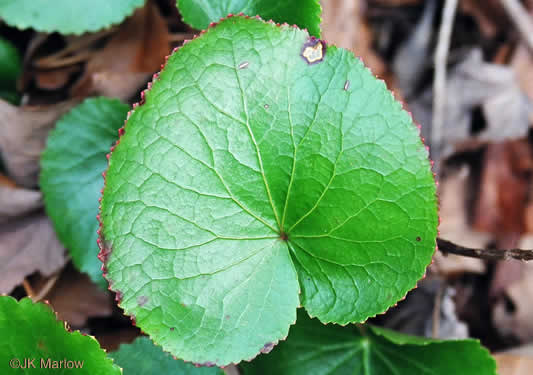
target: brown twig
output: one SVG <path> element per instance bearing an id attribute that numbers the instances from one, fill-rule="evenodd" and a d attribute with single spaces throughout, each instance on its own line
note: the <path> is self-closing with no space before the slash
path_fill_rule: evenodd
<path id="1" fill-rule="evenodd" d="M 22 283 L 22 284 L 27 296 L 30 298 L 32 298 L 35 294 L 35 293 L 31 285 L 27 279 L 25 278 Z"/>
<path id="2" fill-rule="evenodd" d="M 526 8 L 521 4 L 519 0 L 500 0 L 504 8 L 521 35 L 521 36 L 527 44 L 531 52 L 533 53 L 533 22 L 531 16 Z"/>
<path id="3" fill-rule="evenodd" d="M 440 238 L 437 238 L 438 249 L 445 255 L 449 253 L 463 256 L 489 260 L 506 260 L 513 259 L 527 261 L 533 260 L 533 250 L 515 249 L 475 249 L 461 246 Z"/>
<path id="4" fill-rule="evenodd" d="M 445 122 L 446 100 L 446 70 L 452 31 L 458 0 L 446 0 L 445 3 L 440 27 L 438 35 L 438 41 L 434 57 L 435 69 L 433 88 L 433 110 L 430 142 L 433 160 L 438 160 L 442 146 L 442 135 Z M 439 162 L 435 166 L 435 171 L 438 176 L 439 173 Z"/>
<path id="5" fill-rule="evenodd" d="M 46 283 L 40 291 L 32 297 L 33 302 L 37 302 L 43 299 L 49 293 L 56 283 L 58 279 L 61 274 L 61 271 L 54 273 L 54 275 L 49 279 L 48 279 Z"/>

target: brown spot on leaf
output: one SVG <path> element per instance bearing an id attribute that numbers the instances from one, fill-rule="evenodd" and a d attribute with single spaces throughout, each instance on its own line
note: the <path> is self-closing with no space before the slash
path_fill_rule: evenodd
<path id="1" fill-rule="evenodd" d="M 260 352 L 264 354 L 268 354 L 274 348 L 275 344 L 271 342 L 267 342 L 260 351 Z"/>
<path id="2" fill-rule="evenodd" d="M 416 241 L 419 242 L 421 241 L 421 237 L 417 236 L 419 237 L 416 237 Z"/>
<path id="3" fill-rule="evenodd" d="M 304 45 L 302 49 L 301 55 L 303 58 L 309 65 L 314 64 L 321 62 L 324 58 L 327 50 L 326 43 L 323 41 L 312 36 Z"/>
<path id="4" fill-rule="evenodd" d="M 140 307 L 144 306 L 148 301 L 148 297 L 146 296 L 140 296 L 137 298 L 137 302 Z"/>

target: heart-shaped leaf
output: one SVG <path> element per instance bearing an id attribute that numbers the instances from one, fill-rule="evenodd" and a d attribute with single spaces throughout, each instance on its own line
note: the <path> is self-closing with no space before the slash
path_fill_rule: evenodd
<path id="1" fill-rule="evenodd" d="M 306 28 L 310 34 L 320 38 L 321 8 L 319 0 L 210 0 L 177 0 L 177 4 L 184 21 L 196 29 L 204 29 L 208 27 L 211 22 L 217 22 L 223 17 L 229 14 L 236 14 L 243 13 L 250 16 L 254 16 L 258 15 L 265 19 L 271 19 L 276 22 L 281 23 L 295 24 L 301 28 Z"/>
<path id="2" fill-rule="evenodd" d="M 116 364 L 122 367 L 123 371 L 123 375 L 158 375 L 162 374 L 191 375 L 224 375 L 224 372 L 218 368 L 196 367 L 189 363 L 173 358 L 170 354 L 163 352 L 161 348 L 157 346 L 147 337 L 140 337 L 130 344 L 122 344 L 117 351 L 109 354 Z"/>
<path id="3" fill-rule="evenodd" d="M 143 5 L 145 0 L 69 0 L 54 0 L 52 4 L 49 0 L 0 0 L 0 17 L 9 25 L 22 29 L 31 28 L 43 32 L 59 32 L 65 34 L 80 34 L 86 32 L 93 32 L 120 22 L 133 13 L 135 9 Z"/>
<path id="4" fill-rule="evenodd" d="M 63 323 L 57 320 L 53 311 L 43 303 L 33 303 L 30 299 L 25 298 L 18 302 L 10 296 L 1 296 L 0 301 L 0 330 L 2 337 L 0 344 L 0 362 L 4 374 L 21 373 L 51 374 L 55 372 L 95 375 L 121 375 L 121 370 L 106 355 L 94 338 L 84 335 L 77 331 L 68 333 Z"/>
<path id="5" fill-rule="evenodd" d="M 179 358 L 200 363 L 210 362 L 220 366 L 252 357 L 284 338 L 300 304 L 324 322 L 344 323 L 362 321 L 385 310 L 399 300 L 421 279 L 434 251 L 438 217 L 435 186 L 426 150 L 410 117 L 388 91 L 351 52 L 327 45 L 295 27 L 280 26 L 245 17 L 230 17 L 180 49 L 169 58 L 168 63 L 145 96 L 144 104 L 135 109 L 110 160 L 101 207 L 101 247 L 111 288 L 122 294 L 121 306 L 154 341 Z"/>
<path id="6" fill-rule="evenodd" d="M 101 263 L 97 258 L 98 248 L 96 243 L 98 223 L 96 219 L 98 212 L 98 198 L 104 183 L 101 175 L 106 165 L 106 155 L 110 147 L 118 138 L 118 130 L 124 123 L 129 107 L 117 100 L 103 97 L 88 99 L 71 110 L 58 121 L 55 128 L 49 135 L 46 148 L 41 157 L 41 168 L 40 183 L 47 213 L 52 220 L 58 236 L 70 253 L 74 264 L 79 270 L 88 274 L 92 280 L 105 288 L 106 283 L 102 276 Z"/>
<path id="7" fill-rule="evenodd" d="M 300 309 L 297 324 L 291 328 L 288 338 L 269 354 L 258 358 L 251 363 L 244 363 L 240 366 L 244 375 L 276 374 L 281 375 L 304 375 L 349 374 L 372 375 L 390 374 L 403 375 L 448 375 L 452 374 L 471 375 L 496 375 L 495 361 L 487 350 L 481 346 L 477 340 L 453 340 L 445 341 L 404 335 L 396 332 L 369 325 L 356 327 L 352 325 L 344 327 L 321 324 L 318 320 L 309 318 L 305 312 Z"/>

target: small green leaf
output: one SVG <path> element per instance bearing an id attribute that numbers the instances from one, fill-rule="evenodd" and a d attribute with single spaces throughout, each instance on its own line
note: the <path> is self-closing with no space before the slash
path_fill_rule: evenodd
<path id="1" fill-rule="evenodd" d="M 116 99 L 103 98 L 88 99 L 74 108 L 59 120 L 47 140 L 47 146 L 41 157 L 41 168 L 40 183 L 47 213 L 52 220 L 58 236 L 70 253 L 74 264 L 79 270 L 88 274 L 94 282 L 105 288 L 106 283 L 102 276 L 101 263 L 97 258 L 98 248 L 96 243 L 98 224 L 96 217 L 98 213 L 98 198 L 104 183 L 102 174 L 106 166 L 106 155 L 112 145 L 118 138 L 118 130 L 124 123 L 129 107 Z"/>
<path id="2" fill-rule="evenodd" d="M 53 3 L 48 0 L 0 0 L 0 17 L 9 25 L 22 29 L 31 28 L 43 32 L 58 32 L 64 34 L 80 34 L 86 32 L 93 32 L 120 22 L 133 13 L 135 9 L 142 6 L 146 0 L 54 0 Z"/>
<path id="3" fill-rule="evenodd" d="M 10 42 L 4 38 L 0 38 L 0 88 L 7 89 L 14 89 L 16 81 L 21 71 L 22 67 L 21 59 L 18 51 L 14 45 Z"/>
<path id="4" fill-rule="evenodd" d="M 110 353 L 109 357 L 113 358 L 115 363 L 123 368 L 123 375 L 158 375 L 162 374 L 191 375 L 222 375 L 225 373 L 220 369 L 215 367 L 211 368 L 203 367 L 199 368 L 191 364 L 178 359 L 174 359 L 170 354 L 163 352 L 161 348 L 157 346 L 147 337 L 139 337 L 131 344 L 122 344 L 118 351 Z"/>
<path id="5" fill-rule="evenodd" d="M 478 340 L 453 340 L 445 341 L 405 335 L 378 327 L 367 325 L 358 328 L 352 325 L 344 327 L 321 324 L 318 320 L 309 318 L 302 308 L 298 314 L 297 324 L 291 328 L 290 333 L 286 341 L 278 345 L 270 354 L 261 356 L 252 362 L 240 364 L 243 375 L 275 374 L 280 375 L 330 375 L 345 374 L 378 375 L 386 374 L 397 375 L 448 375 L 452 374 L 471 375 L 497 375 L 495 362 L 488 351 L 480 345 Z"/>
<path id="6" fill-rule="evenodd" d="M 403 297 L 421 278 L 434 253 L 438 219 L 435 186 L 426 150 L 410 117 L 384 86 L 349 52 L 326 44 L 295 28 L 267 23 L 254 18 L 230 17 L 175 52 L 145 97 L 145 103 L 133 111 L 123 136 L 111 157 L 101 207 L 103 249 L 111 288 L 123 296 L 121 306 L 154 341 L 179 358 L 199 363 L 211 362 L 221 366 L 248 359 L 286 337 L 300 304 L 324 322 L 358 322 L 385 311 Z"/>
<path id="7" fill-rule="evenodd" d="M 0 98 L 14 105 L 18 105 L 20 102 L 20 96 L 16 91 L 12 90 L 8 90 L 2 89 L 0 87 Z"/>
<path id="8" fill-rule="evenodd" d="M 197 29 L 204 29 L 208 27 L 211 22 L 218 22 L 221 18 L 225 17 L 229 14 L 236 14 L 243 13 L 249 16 L 254 16 L 258 15 L 267 20 L 271 19 L 278 23 L 283 23 L 294 24 L 303 29 L 306 28 L 310 34 L 320 38 L 321 8 L 319 0 L 210 0 L 177 0 L 177 5 L 185 22 Z"/>
<path id="9" fill-rule="evenodd" d="M 2 339 L 0 343 L 0 365 L 4 374 L 51 374 L 55 372 L 64 374 L 71 373 L 93 375 L 120 375 L 121 371 L 107 356 L 93 337 L 84 335 L 77 331 L 69 333 L 65 328 L 64 323 L 57 320 L 53 311 L 46 305 L 42 303 L 33 303 L 30 299 L 25 298 L 17 302 L 14 298 L 7 296 L 0 296 L 0 330 Z M 28 366 L 26 370 L 19 367 Z M 34 367 L 27 363 L 32 363 Z"/>

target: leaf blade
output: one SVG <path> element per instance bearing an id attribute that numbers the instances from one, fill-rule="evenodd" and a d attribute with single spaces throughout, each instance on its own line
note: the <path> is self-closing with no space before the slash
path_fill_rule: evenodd
<path id="1" fill-rule="evenodd" d="M 46 148 L 41 157 L 40 185 L 44 195 L 45 208 L 54 225 L 59 238 L 65 245 L 72 257 L 74 265 L 81 271 L 87 273 L 100 287 L 105 287 L 106 283 L 102 276 L 101 264 L 97 257 L 98 249 L 96 244 L 98 223 L 96 217 L 98 210 L 98 198 L 104 183 L 101 174 L 106 164 L 106 155 L 118 136 L 118 129 L 122 126 L 130 107 L 117 100 L 101 97 L 86 100 L 66 114 L 57 122 L 56 127 L 49 135 Z"/>
<path id="2" fill-rule="evenodd" d="M 6 0 L 0 0 L 0 16 L 7 24 L 22 29 L 33 28 L 38 31 L 45 32 L 59 32 L 63 34 L 81 34 L 85 32 L 93 32 L 120 22 L 133 13 L 134 10 L 144 4 L 144 0 L 124 0 L 109 2 L 105 0 L 83 1 L 72 2 L 68 0 L 57 0 L 52 8 L 47 0 L 20 0 L 16 1 Z"/>
<path id="3" fill-rule="evenodd" d="M 413 122 L 391 95 L 353 55 L 312 38 L 304 31 L 241 16 L 231 17 L 190 42 L 169 58 L 168 63 L 145 95 L 144 104 L 131 113 L 125 133 L 111 156 L 101 208 L 101 241 L 111 288 L 124 296 L 121 305 L 154 340 L 179 357 L 201 363 L 212 362 L 221 366 L 253 357 L 263 346 L 265 351 L 286 334 L 300 300 L 309 311 L 324 320 L 361 321 L 388 308 L 412 288 L 423 273 L 434 251 L 437 221 L 435 187 L 427 155 Z M 260 315 L 262 305 L 282 305 L 260 326 L 246 324 L 240 332 L 228 332 L 219 306 L 224 306 L 224 295 L 252 271 L 262 275 L 246 289 L 240 289 L 234 306 L 237 314 L 250 310 L 245 293 L 252 293 L 255 316 Z M 334 237 L 322 243 L 310 237 L 337 226 L 359 209 L 353 198 L 359 191 L 374 206 L 375 217 L 359 221 L 359 248 L 348 241 L 338 253 Z M 345 266 L 363 267 L 356 276 L 335 269 L 326 276 L 335 276 L 335 284 L 328 293 L 328 280 L 318 265 L 309 275 L 302 274 L 302 256 L 308 254 L 313 262 L 325 260 Z M 354 159 L 378 171 L 363 172 L 345 182 L 336 180 Z M 323 312 L 320 306 L 337 295 L 346 294 L 342 306 Z M 378 282 L 368 287 L 369 272 L 396 289 L 389 296 Z M 380 243 L 388 241 L 393 250 L 381 246 L 379 254 L 365 252 L 370 239 Z M 353 309 L 355 282 L 366 288 L 360 304 Z M 269 298 L 263 281 L 272 282 L 277 301 Z M 355 147 L 359 152 L 340 158 L 341 150 Z M 386 180 L 390 186 L 382 193 L 376 181 Z M 342 161 L 340 173 L 333 173 L 337 158 Z M 417 192 L 404 192 L 414 180 Z M 151 311 L 162 302 L 167 305 L 155 314 Z M 147 297 L 154 300 L 154 305 L 139 304 Z M 332 186 L 337 189 L 333 198 L 328 196 Z M 404 212 L 412 205 L 413 218 Z M 193 331 L 199 340 L 190 345 Z M 397 264 L 387 265 L 389 254 Z M 389 116 L 383 121 L 384 108 Z"/>
<path id="4" fill-rule="evenodd" d="M 94 374 L 98 375 L 111 374 L 121 375 L 121 370 L 109 359 L 93 337 L 83 335 L 78 331 L 68 333 L 61 321 L 57 321 L 53 311 L 43 303 L 33 303 L 28 297 L 18 301 L 8 296 L 1 296 L 0 301 L 0 330 L 5 339 L 1 345 L 0 358 L 6 365 L 15 358 L 21 361 L 19 365 L 24 367 L 24 358 L 35 359 L 35 368 L 43 368 L 42 363 L 53 366 L 54 360 L 59 367 L 59 362 L 64 360 L 81 362 L 81 367 L 75 370 L 81 374 Z"/>
<path id="5" fill-rule="evenodd" d="M 320 38 L 321 6 L 319 0 L 301 0 L 297 1 L 291 0 L 286 1 L 270 0 L 240 0 L 236 1 L 224 0 L 177 0 L 177 5 L 182 15 L 185 22 L 197 29 L 206 29 L 211 22 L 218 22 L 221 18 L 225 17 L 229 14 L 236 14 L 243 13 L 250 16 L 254 16 L 258 15 L 267 20 L 271 19 L 278 23 L 286 23 L 298 25 L 302 29 L 306 28 L 310 34 Z"/>

